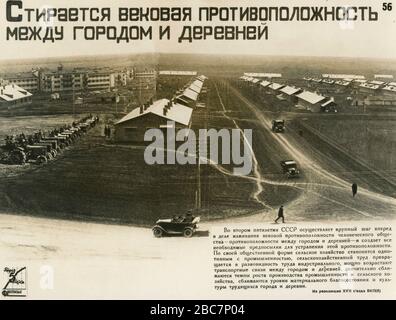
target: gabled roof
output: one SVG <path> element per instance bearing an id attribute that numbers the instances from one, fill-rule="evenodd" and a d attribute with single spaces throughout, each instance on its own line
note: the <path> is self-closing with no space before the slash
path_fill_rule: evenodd
<path id="1" fill-rule="evenodd" d="M 203 82 L 207 79 L 209 78 L 205 77 L 207 76 L 201 75 L 196 78 L 196 79 L 202 82 Z"/>
<path id="2" fill-rule="evenodd" d="M 329 100 L 325 102 L 320 106 L 325 107 L 329 105 L 334 104 L 335 104 L 335 103 L 334 99 L 329 99 Z"/>
<path id="3" fill-rule="evenodd" d="M 182 94 L 182 96 L 186 97 L 191 100 L 193 101 L 197 101 L 198 99 L 198 93 L 194 91 L 189 88 L 187 88 Z"/>
<path id="4" fill-rule="evenodd" d="M 272 83 L 270 82 L 265 80 L 261 82 L 260 85 L 264 87 L 266 87 Z"/>
<path id="5" fill-rule="evenodd" d="M 379 85 L 381 85 L 385 84 L 385 82 L 376 80 L 375 80 L 369 82 L 372 84 Z"/>
<path id="6" fill-rule="evenodd" d="M 178 96 L 177 96 L 175 100 L 178 100 L 176 101 L 182 105 L 187 106 L 191 105 L 190 104 L 190 103 L 184 96 L 180 95 Z"/>
<path id="7" fill-rule="evenodd" d="M 279 84 L 274 82 L 274 84 L 273 82 L 270 86 L 269 84 L 269 88 L 273 89 L 274 90 L 278 90 L 283 87 L 285 86 L 281 84 Z"/>
<path id="8" fill-rule="evenodd" d="M 358 87 L 368 88 L 366 89 L 376 90 L 380 88 L 380 85 L 368 83 L 363 83 Z"/>
<path id="9" fill-rule="evenodd" d="M 345 80 L 337 80 L 339 81 L 335 81 L 335 84 L 343 86 L 347 86 L 352 82 Z"/>
<path id="10" fill-rule="evenodd" d="M 8 84 L 0 86 L 0 101 L 3 100 L 8 102 L 10 101 L 14 101 L 22 99 L 28 97 L 32 96 L 32 94 L 26 90 L 14 84 Z"/>
<path id="11" fill-rule="evenodd" d="M 201 93 L 202 87 L 198 86 L 193 83 L 187 88 L 190 89 L 195 92 L 199 94 Z"/>
<path id="12" fill-rule="evenodd" d="M 198 95 L 201 91 L 201 88 L 198 87 L 194 85 L 190 85 L 188 88 L 193 91 L 197 93 Z"/>
<path id="13" fill-rule="evenodd" d="M 383 89 L 387 91 L 389 91 L 396 92 L 396 85 L 390 86 L 388 83 L 388 85 L 382 88 Z"/>
<path id="14" fill-rule="evenodd" d="M 203 83 L 197 80 L 198 81 L 193 82 L 188 88 L 194 91 L 199 94 L 201 92 L 203 85 Z"/>
<path id="15" fill-rule="evenodd" d="M 203 87 L 203 82 L 199 81 L 200 80 L 196 80 L 191 84 L 196 86 L 198 87 L 201 88 Z"/>
<path id="16" fill-rule="evenodd" d="M 354 79 L 354 82 L 359 83 L 365 83 L 368 81 L 364 79 Z"/>
<path id="17" fill-rule="evenodd" d="M 326 98 L 313 92 L 307 91 L 305 91 L 297 95 L 298 98 L 303 100 L 311 104 L 315 104 L 320 102 L 324 100 Z"/>
<path id="18" fill-rule="evenodd" d="M 140 108 L 136 108 L 116 123 L 116 125 L 127 122 L 128 121 L 149 114 L 154 114 L 158 116 L 162 117 L 168 120 L 176 122 L 187 126 L 190 122 L 193 110 L 193 109 L 182 105 L 177 103 L 172 103 L 172 107 L 168 111 L 166 115 L 164 115 L 164 109 L 166 105 L 171 101 L 167 99 L 162 99 L 154 102 L 154 103 L 141 113 L 140 112 Z"/>
<path id="19" fill-rule="evenodd" d="M 280 90 L 282 93 L 286 93 L 285 94 L 290 96 L 295 94 L 301 91 L 302 89 L 291 86 L 286 86 Z"/>
<path id="20" fill-rule="evenodd" d="M 396 92 L 396 86 L 388 85 L 384 87 L 383 90 L 389 91 Z"/>

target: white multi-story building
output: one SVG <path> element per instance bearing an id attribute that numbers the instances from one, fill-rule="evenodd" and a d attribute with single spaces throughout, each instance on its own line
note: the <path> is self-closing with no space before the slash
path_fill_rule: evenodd
<path id="1" fill-rule="evenodd" d="M 135 69 L 132 79 L 129 80 L 127 84 L 128 85 L 134 90 L 156 90 L 157 78 L 157 74 L 156 70 L 152 70 L 136 71 Z"/>
<path id="2" fill-rule="evenodd" d="M 105 72 L 85 70 L 76 70 L 64 71 L 58 69 L 58 71 L 42 72 L 41 75 L 41 91 L 50 93 L 61 92 L 91 90 L 109 90 L 115 86 L 115 74 L 111 72 Z"/>
<path id="3" fill-rule="evenodd" d="M 156 90 L 157 71 L 153 70 L 145 70 L 140 72 L 136 72 L 135 68 L 128 68 L 123 70 L 103 69 L 75 69 L 65 70 L 61 64 L 56 70 L 46 70 L 38 69 L 30 73 L 21 74 L 4 77 L 9 83 L 13 83 L 31 92 L 57 93 L 64 92 L 81 91 L 85 90 L 94 91 L 110 90 L 118 86 L 127 86 L 134 90 Z"/>
<path id="4" fill-rule="evenodd" d="M 103 72 L 88 72 L 86 75 L 86 89 L 89 90 L 110 90 L 110 89 L 115 87 L 115 74 L 111 73 Z"/>
<path id="5" fill-rule="evenodd" d="M 35 92 L 39 91 L 40 87 L 40 84 L 39 77 L 31 73 L 20 73 L 22 74 L 11 75 L 7 75 L 3 76 L 3 79 L 20 87 L 26 90 L 31 92 Z"/>
<path id="6" fill-rule="evenodd" d="M 84 89 L 85 85 L 85 76 L 83 72 L 77 72 L 73 70 L 68 71 L 62 70 L 64 69 L 59 67 L 57 71 L 40 71 L 39 74 L 41 84 L 40 91 L 49 93 L 73 91 L 80 91 Z"/>

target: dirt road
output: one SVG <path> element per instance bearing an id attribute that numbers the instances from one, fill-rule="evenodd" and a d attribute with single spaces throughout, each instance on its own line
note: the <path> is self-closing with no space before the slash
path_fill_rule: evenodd
<path id="1" fill-rule="evenodd" d="M 250 125 L 254 126 L 254 133 L 255 139 L 253 149 L 262 174 L 245 178 L 259 181 L 263 187 L 262 194 L 264 194 L 267 186 L 287 186 L 291 189 L 298 189 L 301 193 L 299 197 L 287 204 L 286 209 L 288 219 L 293 221 L 342 220 L 376 219 L 394 218 L 396 211 L 396 199 L 361 187 L 357 197 L 353 198 L 351 192 L 351 184 L 362 179 L 359 173 L 354 171 L 354 163 L 335 158 L 330 158 L 310 145 L 306 140 L 301 139 L 295 131 L 288 130 L 283 134 L 275 134 L 271 132 L 271 120 L 266 112 L 250 101 L 237 89 L 224 82 L 220 82 L 216 85 L 224 87 L 219 91 L 219 99 L 238 102 L 233 104 L 243 113 L 244 118 L 249 112 L 252 120 L 259 120 L 252 123 L 244 123 L 245 128 Z M 275 166 L 279 166 L 279 160 L 293 159 L 298 162 L 303 174 L 300 179 L 288 180 L 280 175 L 272 174 Z M 388 183 L 379 179 L 375 171 L 364 174 L 364 179 L 375 184 Z M 252 216 L 249 218 L 243 217 L 234 221 L 254 221 L 258 216 Z M 336 173 L 345 172 L 349 173 L 349 181 Z M 223 92 L 232 97 L 224 98 Z M 266 219 L 265 214 L 261 214 L 262 219 Z M 233 120 L 240 121 L 236 116 Z M 268 211 L 263 207 L 263 213 Z M 226 110 L 228 103 L 224 103 Z"/>

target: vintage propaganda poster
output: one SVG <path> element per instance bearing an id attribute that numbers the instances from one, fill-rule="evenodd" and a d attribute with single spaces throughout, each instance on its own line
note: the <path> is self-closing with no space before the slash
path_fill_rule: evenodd
<path id="1" fill-rule="evenodd" d="M 394 234 L 396 207 L 396 7 L 391 0 L 298 0 L 294 1 L 152 0 L 1 0 L 0 11 L 0 300 L 74 299 L 183 300 L 198 301 L 193 309 L 167 308 L 155 303 L 146 315 L 166 314 L 181 317 L 187 313 L 202 314 L 244 315 L 244 304 L 200 305 L 198 300 L 337 299 L 394 299 L 396 295 L 394 272 Z"/>

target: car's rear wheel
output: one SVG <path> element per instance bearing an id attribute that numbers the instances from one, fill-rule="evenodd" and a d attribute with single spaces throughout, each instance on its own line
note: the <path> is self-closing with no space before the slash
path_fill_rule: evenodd
<path id="1" fill-rule="evenodd" d="M 162 229 L 158 227 L 154 227 L 153 231 L 153 235 L 157 238 L 159 238 L 163 236 L 163 231 Z"/>
<path id="2" fill-rule="evenodd" d="M 189 238 L 191 238 L 193 235 L 193 230 L 190 228 L 186 228 L 183 233 L 184 237 Z"/>

